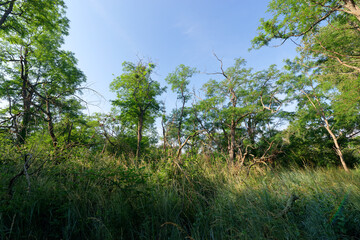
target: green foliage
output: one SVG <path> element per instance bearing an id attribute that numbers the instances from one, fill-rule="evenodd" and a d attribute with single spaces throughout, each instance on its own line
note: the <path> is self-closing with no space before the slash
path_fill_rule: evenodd
<path id="1" fill-rule="evenodd" d="M 110 89 L 117 94 L 117 99 L 112 102 L 113 106 L 120 108 L 120 118 L 123 121 L 128 122 L 134 126 L 137 126 L 137 145 L 136 156 L 139 158 L 141 149 L 143 130 L 148 126 L 154 123 L 156 117 L 160 115 L 162 103 L 155 98 L 161 94 L 167 89 L 160 87 L 159 83 L 151 79 L 151 74 L 156 64 L 150 63 L 146 64 L 140 61 L 136 64 L 128 62 L 123 62 L 123 69 L 124 73 L 120 76 L 114 79 L 110 85 Z"/>
<path id="2" fill-rule="evenodd" d="M 186 102 L 190 99 L 191 95 L 190 96 L 190 91 L 188 88 L 189 83 L 190 85 L 190 80 L 189 80 L 194 74 L 198 72 L 195 68 L 191 68 L 182 64 L 176 68 L 174 72 L 169 74 L 166 79 L 165 79 L 167 83 L 171 85 L 171 89 L 172 91 L 177 93 L 177 95 L 178 99 L 183 100 Z"/>
<path id="3" fill-rule="evenodd" d="M 0 34 L 12 34 L 17 33 L 21 35 L 27 34 L 29 30 L 27 29 L 25 25 L 30 24 L 36 27 L 41 27 L 48 31 L 52 31 L 56 32 L 59 28 L 58 27 L 58 23 L 60 23 L 68 25 L 68 20 L 59 16 L 64 15 L 66 6 L 63 0 L 54 0 L 50 1 L 44 0 L 12 0 L 8 1 L 4 0 L 0 0 L 0 8 L 1 12 L 0 19 Z M 67 27 L 66 30 L 64 33 L 67 33 Z"/>
<path id="4" fill-rule="evenodd" d="M 257 154 L 255 149 L 259 147 L 258 143 L 261 138 L 265 136 L 267 131 L 271 132 L 272 130 L 266 128 L 274 128 L 274 124 L 277 110 L 279 110 L 280 102 L 276 95 L 280 91 L 274 86 L 280 74 L 275 66 L 271 66 L 266 70 L 255 72 L 250 68 L 245 67 L 246 63 L 244 59 L 236 59 L 234 66 L 225 70 L 221 69 L 222 80 L 209 80 L 203 87 L 205 98 L 197 103 L 196 107 L 198 120 L 201 124 L 202 130 L 206 130 L 207 136 L 207 145 L 215 147 L 217 151 L 229 153 L 229 159 L 234 160 L 235 154 L 239 160 L 248 154 L 247 149 L 253 149 L 252 154 L 261 156 L 264 152 Z"/>
<path id="5" fill-rule="evenodd" d="M 287 62 L 286 70 L 281 74 L 274 65 L 258 73 L 247 67 L 244 59 L 236 59 L 234 65 L 224 70 L 220 58 L 220 79 L 211 79 L 203 87 L 205 98 L 190 107 L 191 92 L 189 88 L 190 80 L 197 72 L 196 68 L 180 65 L 165 79 L 182 105 L 167 116 L 163 115 L 164 150 L 157 146 L 157 134 L 154 126 L 155 120 L 163 110 L 163 103 L 156 98 L 166 90 L 151 78 L 155 68 L 154 63 L 123 63 L 123 73 L 114 79 L 109 88 L 118 95 L 112 103 L 115 109 L 110 113 L 86 117 L 80 112 L 83 108 L 75 94 L 79 93 L 86 76 L 77 67 L 77 61 L 73 53 L 60 49 L 69 28 L 63 0 L 46 1 L 42 0 L 0 0 L 0 100 L 8 103 L 0 112 L 0 239 L 278 239 L 354 239 L 360 236 L 360 217 L 359 172 L 356 168 L 360 160 L 359 115 L 359 21 L 347 1 L 310 1 L 272 0 L 269 6 L 274 18 L 261 23 L 259 36 L 252 41 L 254 49 L 266 45 L 273 39 L 287 40 L 292 37 L 301 37 L 300 57 Z M 354 169 L 347 173 L 331 168 L 338 163 L 329 129 L 341 147 L 345 159 Z M 295 112 L 279 111 L 282 102 L 298 104 Z M 284 118 L 290 125 L 281 131 L 276 124 Z M 300 170 L 293 165 L 305 167 Z"/>
<path id="6" fill-rule="evenodd" d="M 338 11 L 343 9 L 343 6 L 337 1 L 333 0 L 329 1 L 325 1 L 322 3 L 314 1 L 279 0 L 272 0 L 268 6 L 268 11 L 272 16 L 272 18 L 267 20 L 261 19 L 259 29 L 258 27 L 259 34 L 252 40 L 253 48 L 259 48 L 270 43 L 270 41 L 276 39 L 287 40 L 292 37 L 300 37 L 305 35 L 310 32 L 317 31 L 322 22 L 336 17 Z"/>
<path id="7" fill-rule="evenodd" d="M 359 94 L 360 90 L 359 85 L 360 63 L 357 56 L 359 47 L 356 40 L 360 37 L 359 32 L 354 30 L 352 24 L 347 22 L 343 23 L 338 18 L 332 22 L 331 26 L 323 27 L 316 36 L 311 36 L 304 41 L 305 47 L 301 54 L 308 57 L 308 61 L 312 61 L 312 65 L 316 68 L 314 75 L 322 85 L 327 87 L 328 90 L 332 90 L 331 95 L 333 100 L 331 104 L 336 112 L 336 118 L 345 123 L 344 126 L 351 122 L 358 122 L 358 112 L 360 101 Z"/>
<path id="8" fill-rule="evenodd" d="M 358 11 L 360 2 L 347 0 L 341 1 L 308 1 L 274 0 L 269 3 L 268 10 L 273 16 L 268 20 L 261 20 L 258 36 L 253 39 L 253 48 L 258 48 L 269 44 L 271 40 L 279 39 L 284 42 L 290 39 L 300 40 L 298 44 L 299 57 L 292 62 L 288 61 L 286 66 L 291 73 L 285 74 L 279 84 L 285 85 L 285 91 L 298 107 L 290 119 L 292 125 L 288 133 L 302 131 L 301 150 L 294 148 L 299 142 L 297 136 L 287 145 L 292 153 L 298 152 L 295 158 L 299 159 L 303 157 L 308 160 L 307 153 L 314 153 L 314 148 L 317 153 L 312 156 L 320 162 L 330 158 L 322 155 L 333 152 L 331 148 L 327 143 L 327 138 L 318 127 L 325 127 L 333 139 L 336 150 L 342 162 L 341 151 L 347 152 L 345 160 L 351 163 L 358 162 L 358 157 L 354 153 L 359 146 L 354 138 L 357 134 L 359 129 L 359 107 L 360 101 L 359 76 L 360 72 L 359 49 L 358 45 L 360 20 Z M 336 147 L 338 138 L 341 147 Z"/>
<path id="9" fill-rule="evenodd" d="M 283 85 L 284 90 L 287 94 L 287 101 L 295 103 L 297 108 L 288 117 L 290 124 L 287 130 L 282 133 L 285 138 L 286 155 L 298 162 L 310 162 L 315 165 L 334 165 L 337 154 L 334 150 L 334 139 L 331 138 L 331 132 L 335 136 L 342 151 L 347 152 L 344 161 L 353 166 L 360 159 L 354 154 L 359 146 L 355 137 L 358 130 L 358 122 L 359 114 L 352 111 L 359 103 L 356 98 L 349 102 L 343 101 L 347 93 L 338 87 L 339 84 L 334 82 L 333 74 L 327 73 L 322 69 L 323 63 L 320 65 L 320 69 L 313 65 L 314 62 L 310 61 L 306 58 L 297 58 L 293 61 L 288 61 L 286 68 L 287 70 L 282 76 L 279 83 Z M 342 78 L 342 86 L 352 82 L 351 76 Z M 356 92 L 356 84 L 354 87 Z"/>
<path id="10" fill-rule="evenodd" d="M 153 63 L 145 64 L 140 61 L 137 65 L 128 61 L 123 63 L 123 69 L 124 73 L 120 76 L 114 79 L 110 86 L 110 89 L 117 94 L 117 99 L 111 102 L 115 106 L 120 107 L 122 116 L 122 118 L 137 125 L 140 114 L 144 114 L 145 119 L 149 121 L 153 120 L 157 113 L 161 108 L 161 103 L 155 99 L 164 92 L 166 88 L 161 88 L 159 83 L 151 79 L 150 76 L 155 66 Z"/>
<path id="11" fill-rule="evenodd" d="M 8 104 L 1 112 L 2 129 L 8 129 L 14 133 L 18 144 L 24 144 L 31 133 L 42 128 L 47 123 L 54 146 L 58 143 L 53 129 L 58 117 L 68 114 L 76 115 L 82 107 L 74 96 L 78 92 L 80 86 L 85 80 L 85 75 L 76 67 L 77 61 L 73 53 L 59 49 L 64 41 L 63 37 L 68 33 L 68 20 L 65 15 L 65 6 L 63 1 L 24 1 L 16 0 L 14 7 L 14 11 L 9 18 L 8 24 L 19 24 L 20 30 L 13 26 L 11 33 L 1 31 L 0 52 L 0 99 Z M 16 15 L 24 11 L 24 14 Z"/>
<path id="12" fill-rule="evenodd" d="M 164 147 L 168 145 L 173 147 L 177 145 L 177 158 L 179 158 L 182 151 L 182 149 L 186 148 L 187 144 L 191 142 L 194 144 L 194 139 L 197 134 L 197 123 L 195 119 L 195 111 L 196 111 L 193 107 L 189 107 L 187 104 L 191 98 L 191 93 L 188 87 L 190 83 L 190 79 L 198 72 L 195 68 L 191 68 L 187 66 L 181 64 L 176 68 L 174 72 L 169 74 L 166 79 L 165 79 L 167 83 L 171 85 L 171 90 L 177 94 L 177 98 L 180 102 L 180 107 L 173 109 L 169 116 L 165 117 L 165 115 L 162 120 L 163 125 L 163 129 Z"/>

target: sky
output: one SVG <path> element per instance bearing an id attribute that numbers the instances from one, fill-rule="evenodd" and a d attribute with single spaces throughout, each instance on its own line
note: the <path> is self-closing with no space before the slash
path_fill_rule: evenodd
<path id="1" fill-rule="evenodd" d="M 263 0 L 253 1 L 235 0 L 72 0 L 65 0 L 67 7 L 67 16 L 70 20 L 70 34 L 65 39 L 64 49 L 74 52 L 77 59 L 79 68 L 87 75 L 87 86 L 95 91 L 85 91 L 83 97 L 88 103 L 87 113 L 91 114 L 95 112 L 108 113 L 111 109 L 110 101 L 115 99 L 116 95 L 109 90 L 109 86 L 113 79 L 122 73 L 122 63 L 126 61 L 137 62 L 139 58 L 154 62 L 157 66 L 152 78 L 159 82 L 162 86 L 166 86 L 165 77 L 181 64 L 197 68 L 201 73 L 192 78 L 190 87 L 197 90 L 212 77 L 205 74 L 219 71 L 220 65 L 213 53 L 223 60 L 224 68 L 232 66 L 235 58 L 244 58 L 247 62 L 247 66 L 259 70 L 264 70 L 274 63 L 282 68 L 284 59 L 293 58 L 296 54 L 295 45 L 290 42 L 278 47 L 265 47 L 259 50 L 247 51 L 251 46 L 251 40 L 256 36 L 260 18 L 267 18 L 271 17 L 266 11 L 269 1 Z M 166 93 L 158 98 L 165 102 L 168 114 L 176 105 L 176 96 L 169 87 Z"/>

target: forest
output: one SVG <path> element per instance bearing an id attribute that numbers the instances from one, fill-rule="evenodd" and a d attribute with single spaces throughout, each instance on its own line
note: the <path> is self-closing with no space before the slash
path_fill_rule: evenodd
<path id="1" fill-rule="evenodd" d="M 260 19 L 256 36 L 252 41 L 252 51 L 287 42 L 297 44 L 297 57 L 285 60 L 284 68 L 274 65 L 256 71 L 240 56 L 228 67 L 214 51 L 213 58 L 219 64 L 216 72 L 203 73 L 195 67 L 181 64 L 166 76 L 167 87 L 162 85 L 152 77 L 158 66 L 152 61 L 140 58 L 136 62 L 126 61 L 122 63 L 121 74 L 114 77 L 108 89 L 117 95 L 111 102 L 112 110 L 107 113 L 86 114 L 83 96 L 87 90 L 97 92 L 86 85 L 86 76 L 79 67 L 75 54 L 62 48 L 70 27 L 64 0 L 0 0 L 0 239 L 282 239 L 360 239 L 360 0 L 270 0 L 268 7 L 269 18 Z M 176 107 L 169 112 L 160 97 L 167 91 L 176 94 Z M 204 73 L 209 79 L 200 89 L 192 89 L 191 84 L 194 77 Z"/>

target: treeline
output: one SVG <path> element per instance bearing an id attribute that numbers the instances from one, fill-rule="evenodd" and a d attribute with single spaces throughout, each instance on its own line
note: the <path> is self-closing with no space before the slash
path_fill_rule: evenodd
<path id="1" fill-rule="evenodd" d="M 215 55 L 219 65 L 219 71 L 208 74 L 209 80 L 198 92 L 190 89 L 191 79 L 200 71 L 190 66 L 179 65 L 165 80 L 177 97 L 177 107 L 170 112 L 165 112 L 165 104 L 158 99 L 167 89 L 152 78 L 155 63 L 142 61 L 123 63 L 123 73 L 112 81 L 110 88 L 118 97 L 112 101 L 113 109 L 110 113 L 87 116 L 82 112 L 84 105 L 81 95 L 86 78 L 77 65 L 77 61 L 72 52 L 62 50 L 63 38 L 68 34 L 69 22 L 65 14 L 65 5 L 63 1 L 0 1 L 1 16 L 0 29 L 0 87 L 1 109 L 0 115 L 1 145 L 3 150 L 15 147 L 27 155 L 34 145 L 50 150 L 49 155 L 54 162 L 61 163 L 63 152 L 79 146 L 93 152 L 132 156 L 139 160 L 147 158 L 170 157 L 176 165 L 182 164 L 184 156 L 202 155 L 211 158 L 222 159 L 241 168 L 244 164 L 250 168 L 255 165 L 278 166 L 299 165 L 321 166 L 340 165 L 346 170 L 360 162 L 359 120 L 360 98 L 359 26 L 358 3 L 351 1 L 330 1 L 326 4 L 289 1 L 272 1 L 269 7 L 275 18 L 261 21 L 258 35 L 253 41 L 253 49 L 267 45 L 274 39 L 298 41 L 299 58 L 287 60 L 284 69 L 277 69 L 276 65 L 257 72 L 248 67 L 244 58 L 235 59 L 233 66 L 223 66 L 222 60 Z M 155 120 L 160 117 L 162 132 L 156 133 Z"/>

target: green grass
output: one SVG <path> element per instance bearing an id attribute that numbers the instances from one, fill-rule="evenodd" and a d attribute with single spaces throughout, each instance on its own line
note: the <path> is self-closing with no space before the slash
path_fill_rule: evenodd
<path id="1" fill-rule="evenodd" d="M 117 158 L 105 155 L 92 155 L 86 152 L 72 152 L 63 163 L 56 165 L 46 163 L 40 172 L 30 176 L 31 186 L 27 194 L 28 184 L 23 175 L 16 181 L 12 198 L 7 194 L 7 187 L 10 179 L 23 168 L 20 163 L 7 161 L 0 166 L 0 239 L 184 239 L 360 239 L 360 171 L 355 169 L 348 173 L 340 169 L 282 169 L 276 170 L 252 169 L 249 177 L 219 160 L 212 163 L 205 160 L 187 161 L 180 169 L 172 164 L 171 160 L 162 159 L 155 162 L 134 164 L 134 160 L 123 157 Z M 39 156 L 29 170 L 36 169 L 47 155 Z M 296 195 L 298 199 L 284 212 L 291 195 Z"/>

